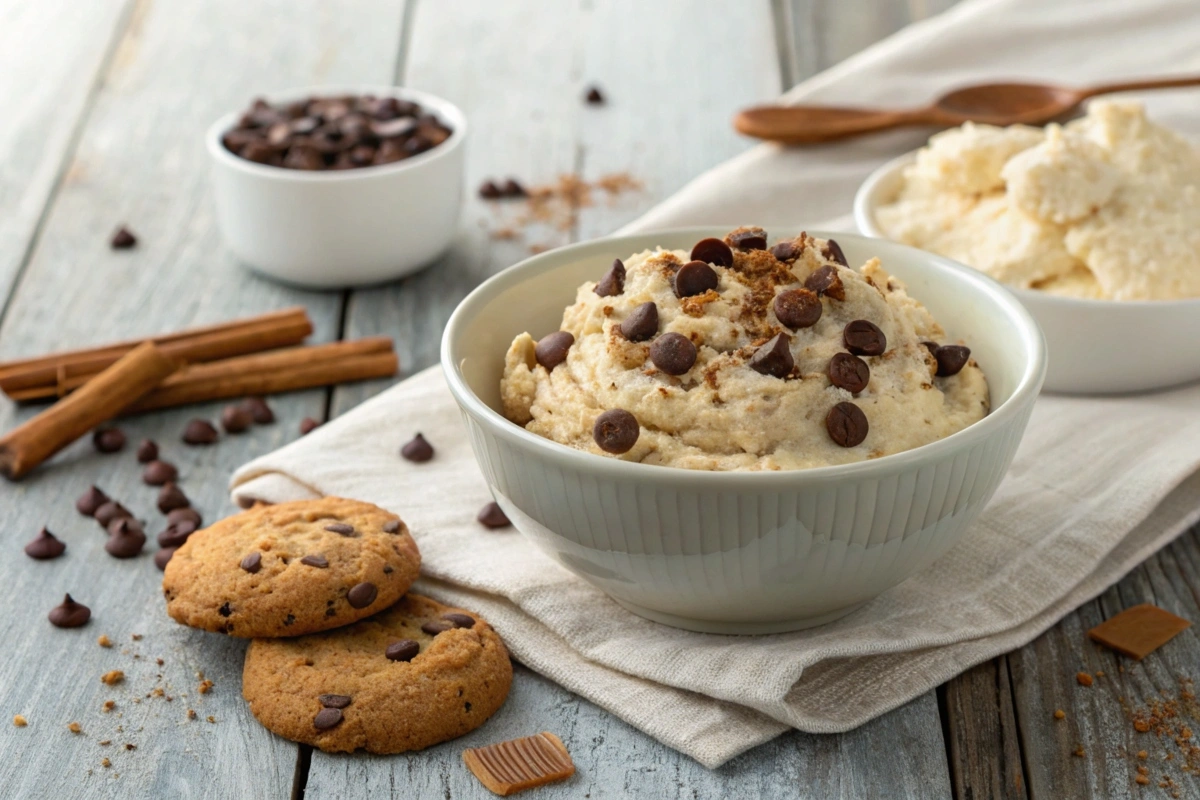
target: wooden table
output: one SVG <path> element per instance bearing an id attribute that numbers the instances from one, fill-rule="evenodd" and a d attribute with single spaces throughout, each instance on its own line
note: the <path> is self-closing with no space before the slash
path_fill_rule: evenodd
<path id="1" fill-rule="evenodd" d="M 317 342 L 377 333 L 393 336 L 406 375 L 435 362 L 440 330 L 456 302 L 478 281 L 540 248 L 605 234 L 676 190 L 694 175 L 750 146 L 728 127 L 734 109 L 766 98 L 898 28 L 949 5 L 949 0 L 775 0 L 508 2 L 345 0 L 138 2 L 131 0 L 0 0 L 0 299 L 0 359 L 304 304 L 315 321 Z M 94 482 L 144 516 L 159 520 L 131 452 L 103 457 L 82 441 L 22 483 L 0 487 L 0 513 L 7 556 L 0 563 L 7 601 L 0 619 L 0 709 L 29 718 L 25 729 L 0 720 L 0 796 L 7 798 L 487 797 L 459 762 L 462 746 L 547 729 L 562 735 L 580 768 L 572 782 L 538 792 L 537 797 L 1036 797 L 1200 797 L 1200 783 L 1163 759 L 1171 743 L 1132 731 L 1127 709 L 1172 689 L 1200 666 L 1200 639 L 1190 630 L 1140 665 L 1087 645 L 1085 629 L 1131 603 L 1150 601 L 1200 620 L 1200 546 L 1193 530 L 1028 646 L 984 664 L 862 728 L 842 735 L 787 734 L 711 772 L 520 666 L 507 706 L 481 732 L 409 757 L 328 756 L 274 737 L 254 722 L 239 694 L 243 642 L 183 629 L 165 616 L 150 555 L 124 562 L 106 556 L 96 524 L 75 514 L 72 500 Z M 451 98 L 473 119 L 467 182 L 512 175 L 529 182 L 628 171 L 644 183 L 640 193 L 574 210 L 567 226 L 533 228 L 519 241 L 491 238 L 492 210 L 472 196 L 454 250 L 437 265 L 400 283 L 368 290 L 313 294 L 260 280 L 232 261 L 214 227 L 201 134 L 210 121 L 261 92 L 337 82 L 410 84 Z M 231 511 L 225 480 L 234 467 L 295 437 L 300 418 L 337 416 L 386 385 L 377 383 L 277 397 L 278 424 L 205 448 L 184 448 L 178 435 L 191 417 L 216 418 L 220 404 L 147 415 L 125 424 L 132 441 L 153 437 L 182 471 L 184 488 L 210 520 Z M 94 609 L 92 624 L 74 631 L 52 630 L 44 617 L 66 590 Z M 34 563 L 18 549 L 45 524 L 70 544 L 65 559 Z M 134 251 L 111 252 L 107 236 L 126 221 L 142 240 Z M 1152 784 L 1138 787 L 1130 754 L 1148 748 Z M 600 110 L 580 102 L 589 82 L 601 84 L 611 101 Z M 31 413 L 3 402 L 0 423 L 6 429 Z M 1075 683 L 1076 670 L 1107 672 L 1088 690 Z M 98 677 L 112 668 L 125 671 L 125 682 L 109 688 Z M 95 643 L 103 632 L 116 643 L 106 650 Z M 201 695 L 200 671 L 215 685 Z"/>

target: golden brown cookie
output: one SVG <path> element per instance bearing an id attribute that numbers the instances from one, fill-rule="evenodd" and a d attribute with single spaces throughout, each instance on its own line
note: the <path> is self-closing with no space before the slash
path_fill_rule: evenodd
<path id="1" fill-rule="evenodd" d="M 405 593 L 418 574 L 420 555 L 404 523 L 391 513 L 368 503 L 332 497 L 257 507 L 225 519 L 191 535 L 168 562 L 162 583 L 169 615 L 177 621 L 190 626 L 240 637 L 296 636 L 343 626 L 387 608 Z"/>
<path id="2" fill-rule="evenodd" d="M 421 596 L 410 594 L 386 611 L 342 629 L 293 639 L 257 639 L 248 647 L 243 674 L 243 695 L 259 722 L 278 735 L 331 752 L 348 752 L 360 749 L 379 754 L 418 750 L 466 734 L 486 721 L 505 701 L 513 676 L 508 653 L 495 630 L 473 613 L 447 607 Z"/>

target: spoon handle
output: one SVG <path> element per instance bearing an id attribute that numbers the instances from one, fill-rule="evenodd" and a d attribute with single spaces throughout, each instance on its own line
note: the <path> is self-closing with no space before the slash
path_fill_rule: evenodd
<path id="1" fill-rule="evenodd" d="M 1161 78 L 1140 80 L 1100 85 L 1081 90 L 1080 95 L 1084 99 L 1099 95 L 1127 91 L 1167 88 L 1184 87 L 1200 85 L 1200 75 L 1172 78 Z"/>
<path id="2" fill-rule="evenodd" d="M 936 108 L 900 110 L 884 110 L 821 106 L 759 106 L 741 111 L 734 117 L 734 126 L 742 134 L 761 139 L 789 144 L 807 144 L 825 142 L 903 126 L 956 124 Z"/>

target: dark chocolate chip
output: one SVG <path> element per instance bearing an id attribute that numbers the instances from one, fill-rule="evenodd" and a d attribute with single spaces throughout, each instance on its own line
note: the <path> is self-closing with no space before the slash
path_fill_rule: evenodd
<path id="1" fill-rule="evenodd" d="M 157 459 L 159 454 L 159 449 L 156 443 L 152 440 L 148 439 L 144 439 L 139 445 L 137 449 L 137 459 L 139 463 L 145 464 L 153 461 Z"/>
<path id="2" fill-rule="evenodd" d="M 53 535 L 47 528 L 43 527 L 37 536 L 25 546 L 24 551 L 29 557 L 40 560 L 46 560 L 60 557 L 65 551 L 67 545 Z"/>
<path id="3" fill-rule="evenodd" d="M 241 569 L 251 574 L 254 574 L 260 571 L 262 566 L 262 557 L 260 552 L 255 552 L 247 555 L 241 560 L 240 565 Z"/>
<path id="4" fill-rule="evenodd" d="M 502 197 L 502 192 L 499 186 L 493 181 L 489 179 L 483 182 L 478 189 L 479 196 L 485 199 L 498 199 Z"/>
<path id="5" fill-rule="evenodd" d="M 141 553 L 146 541 L 146 536 L 139 523 L 134 520 L 126 519 L 118 519 L 113 522 L 109 529 L 110 535 L 104 546 L 106 552 L 117 558 L 131 558 Z"/>
<path id="6" fill-rule="evenodd" d="M 301 563 L 310 566 L 317 568 L 327 568 L 329 565 L 328 561 L 323 555 L 317 554 L 312 554 L 304 556 L 300 559 Z"/>
<path id="7" fill-rule="evenodd" d="M 219 615 L 228 618 L 232 613 L 232 609 L 229 602 L 226 602 L 220 606 L 218 610 Z"/>
<path id="8" fill-rule="evenodd" d="M 144 534 L 144 526 L 142 522 L 132 517 L 121 517 L 111 521 L 105 530 L 111 535 L 126 532 L 130 530 L 134 530 Z"/>
<path id="9" fill-rule="evenodd" d="M 856 394 L 865 389 L 869 381 L 870 371 L 866 362 L 854 355 L 847 353 L 836 353 L 830 361 L 827 370 L 827 374 L 832 384 L 837 387 Z"/>
<path id="10" fill-rule="evenodd" d="M 505 182 L 501 188 L 503 196 L 509 198 L 517 198 L 526 197 L 528 193 L 524 186 L 515 179 L 510 177 Z"/>
<path id="11" fill-rule="evenodd" d="M 336 522 L 324 526 L 324 530 L 348 537 L 352 537 L 355 533 L 355 529 L 351 524 Z"/>
<path id="12" fill-rule="evenodd" d="M 90 608 L 74 601 L 70 594 L 66 594 L 62 603 L 51 610 L 48 616 L 50 622 L 57 627 L 64 628 L 70 628 L 79 627 L 87 623 L 90 618 Z"/>
<path id="13" fill-rule="evenodd" d="M 570 332 L 558 331 L 547 335 L 536 343 L 535 352 L 537 363 L 544 367 L 547 371 L 551 371 L 566 360 L 570 348 L 574 342 L 574 337 Z"/>
<path id="14" fill-rule="evenodd" d="M 836 267 L 827 265 L 812 272 L 806 279 L 804 284 L 806 288 L 820 295 L 823 294 L 838 300 L 845 300 L 845 289 Z"/>
<path id="15" fill-rule="evenodd" d="M 395 571 L 391 564 L 385 564 L 382 569 L 384 574 L 391 574 Z"/>
<path id="16" fill-rule="evenodd" d="M 159 549 L 154 555 L 153 560 L 156 567 L 161 571 L 165 570 L 167 564 L 179 548 L 173 547 Z"/>
<path id="17" fill-rule="evenodd" d="M 675 273 L 673 286 L 676 297 L 683 298 L 703 294 L 710 290 L 715 290 L 719 283 L 719 277 L 714 269 L 702 261 L 696 260 L 687 263 Z"/>
<path id="18" fill-rule="evenodd" d="M 455 628 L 472 628 L 475 624 L 475 619 L 467 614 L 453 612 L 442 615 L 441 619 L 450 622 Z"/>
<path id="19" fill-rule="evenodd" d="M 430 621 L 425 623 L 421 626 L 421 630 L 427 634 L 436 636 L 438 634 L 457 627 L 454 624 L 447 621 L 437 620 L 439 621 Z"/>
<path id="20" fill-rule="evenodd" d="M 610 269 L 601 279 L 593 290 L 598 296 L 605 297 L 621 295 L 623 293 L 626 274 L 625 266 L 620 259 L 615 259 Z"/>
<path id="21" fill-rule="evenodd" d="M 124 448 L 126 441 L 125 434 L 118 428 L 102 428 L 96 430 L 93 434 L 93 446 L 98 452 L 108 454 L 118 452 Z"/>
<path id="22" fill-rule="evenodd" d="M 792 289 L 780 293 L 774 300 L 773 308 L 776 316 L 782 324 L 790 329 L 795 330 L 811 327 L 821 318 L 823 311 L 823 306 L 817 294 L 808 289 Z"/>
<path id="23" fill-rule="evenodd" d="M 420 648 L 419 644 L 412 640 L 404 639 L 389 644 L 385 651 L 386 658 L 393 661 L 409 662 L 419 654 Z"/>
<path id="24" fill-rule="evenodd" d="M 657 306 L 652 300 L 636 306 L 619 326 L 621 332 L 630 342 L 640 342 L 650 339 L 657 333 L 659 320 Z"/>
<path id="25" fill-rule="evenodd" d="M 594 85 L 589 87 L 585 95 L 585 100 L 588 105 L 605 105 L 606 99 L 600 88 Z"/>
<path id="26" fill-rule="evenodd" d="M 785 240 L 779 242 L 771 248 L 770 252 L 779 262 L 790 262 L 796 259 L 802 253 L 802 248 L 798 247 L 792 240 Z"/>
<path id="27" fill-rule="evenodd" d="M 253 422 L 253 418 L 248 409 L 240 405 L 228 405 L 223 409 L 221 418 L 222 426 L 227 433 L 234 434 L 245 432 Z"/>
<path id="28" fill-rule="evenodd" d="M 168 482 L 160 490 L 157 501 L 157 506 L 161 513 L 166 514 L 173 510 L 190 506 L 190 502 L 186 496 L 174 482 Z"/>
<path id="29" fill-rule="evenodd" d="M 737 249 L 745 251 L 758 250 L 765 250 L 767 245 L 767 237 L 766 232 L 759 228 L 752 228 L 752 229 L 736 232 L 729 235 L 730 244 Z"/>
<path id="30" fill-rule="evenodd" d="M 299 423 L 299 429 L 301 436 L 306 435 L 321 426 L 321 422 L 311 417 L 306 417 Z"/>
<path id="31" fill-rule="evenodd" d="M 350 605 L 356 609 L 360 609 L 365 608 L 373 603 L 377 597 L 378 593 L 377 587 L 373 583 L 367 582 L 361 582 L 352 587 L 347 594 L 347 599 Z"/>
<path id="32" fill-rule="evenodd" d="M 76 500 L 75 507 L 80 514 L 91 517 L 95 515 L 100 507 L 110 502 L 110 498 L 101 490 L 97 487 L 93 485 L 87 490 Z"/>
<path id="33" fill-rule="evenodd" d="M 324 708 L 343 709 L 347 707 L 351 704 L 352 700 L 350 696 L 334 694 L 323 694 L 318 697 L 319 701 Z"/>
<path id="34" fill-rule="evenodd" d="M 178 476 L 178 470 L 174 465 L 168 462 L 159 460 L 155 460 L 147 464 L 143 471 L 142 482 L 152 486 L 162 486 L 169 482 L 175 481 Z"/>
<path id="35" fill-rule="evenodd" d="M 848 262 L 842 250 L 837 242 L 832 239 L 828 239 L 824 247 L 824 253 L 828 259 L 833 261 L 842 266 L 849 267 Z"/>
<path id="36" fill-rule="evenodd" d="M 856 355 L 878 356 L 883 354 L 886 349 L 886 337 L 881 329 L 873 323 L 866 320 L 854 320 L 846 325 L 843 332 L 843 340 L 847 350 Z"/>
<path id="37" fill-rule="evenodd" d="M 94 517 L 101 526 L 107 529 L 108 525 L 114 520 L 120 518 L 132 518 L 132 513 L 119 503 L 110 500 L 102 505 L 94 512 Z"/>
<path id="38" fill-rule="evenodd" d="M 840 446 L 850 448 L 862 443 L 866 438 L 869 428 L 866 416 L 858 406 L 849 402 L 840 402 L 831 409 L 826 418 L 826 428 L 832 440 Z"/>
<path id="39" fill-rule="evenodd" d="M 936 357 L 936 352 L 940 345 L 938 343 L 930 341 L 924 341 L 919 343 L 926 348 L 930 353 Z"/>
<path id="40" fill-rule="evenodd" d="M 691 259 L 710 264 L 714 264 L 725 267 L 732 267 L 734 262 L 732 250 L 723 240 L 715 238 L 706 238 L 697 243 L 693 248 L 690 254 Z"/>
<path id="41" fill-rule="evenodd" d="M 216 442 L 219 437 L 218 431 L 209 421 L 201 419 L 194 419 L 189 421 L 182 436 L 182 440 L 188 445 L 210 445 Z"/>
<path id="42" fill-rule="evenodd" d="M 762 374 L 779 378 L 786 378 L 791 372 L 794 366 L 794 361 L 790 348 L 790 338 L 781 332 L 773 337 L 758 348 L 748 361 L 750 368 Z"/>
<path id="43" fill-rule="evenodd" d="M 115 231 L 110 240 L 110 245 L 112 249 L 129 249 L 134 247 L 137 243 L 137 238 L 127 227 L 122 225 Z"/>
<path id="44" fill-rule="evenodd" d="M 419 463 L 427 462 L 433 458 L 434 454 L 434 449 L 423 436 L 421 433 L 416 433 L 413 439 L 403 445 L 400 452 L 403 458 L 412 462 Z"/>
<path id="45" fill-rule="evenodd" d="M 343 715 L 340 709 L 327 707 L 318 712 L 314 719 L 314 727 L 318 730 L 325 730 L 333 728 L 343 721 Z"/>
<path id="46" fill-rule="evenodd" d="M 400 531 L 402 523 L 399 519 L 392 519 L 383 524 L 382 529 L 385 532 L 391 534 L 395 534 Z"/>
<path id="47" fill-rule="evenodd" d="M 253 420 L 257 424 L 272 424 L 275 420 L 275 415 L 265 400 L 261 397 L 253 396 L 242 401 L 242 405 L 250 414 Z"/>
<path id="48" fill-rule="evenodd" d="M 497 529 L 506 527 L 512 524 L 496 502 L 490 502 L 481 509 L 477 516 L 477 521 L 489 529 Z"/>
<path id="49" fill-rule="evenodd" d="M 190 520 L 180 520 L 174 523 L 170 523 L 157 537 L 157 542 L 162 548 L 178 547 L 183 545 L 197 528 L 196 524 Z"/>
<path id="50" fill-rule="evenodd" d="M 970 351 L 968 347 L 957 345 L 942 345 L 933 352 L 937 362 L 937 376 L 946 377 L 958 374 L 967 363 L 970 357 Z"/>
<path id="51" fill-rule="evenodd" d="M 202 526 L 202 520 L 201 515 L 193 508 L 188 507 L 171 510 L 167 515 L 167 520 L 168 524 L 177 524 L 185 520 L 190 521 L 197 527 Z"/>
<path id="52" fill-rule="evenodd" d="M 593 427 L 593 438 L 599 447 L 606 452 L 613 454 L 622 454 L 630 450 L 636 443 L 640 434 L 640 426 L 633 414 L 623 409 L 611 409 L 598 416 Z"/>
<path id="53" fill-rule="evenodd" d="M 649 355 L 652 362 L 659 370 L 669 375 L 678 376 L 687 373 L 695 363 L 697 356 L 697 348 L 687 336 L 673 332 L 669 332 L 657 337 L 650 346 Z"/>

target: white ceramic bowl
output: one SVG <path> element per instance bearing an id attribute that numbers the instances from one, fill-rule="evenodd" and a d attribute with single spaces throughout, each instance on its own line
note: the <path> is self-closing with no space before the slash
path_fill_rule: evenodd
<path id="1" fill-rule="evenodd" d="M 476 457 L 499 503 L 516 527 L 557 560 L 637 614 L 674 626 L 717 633 L 768 633 L 802 628 L 839 618 L 933 562 L 961 537 L 992 495 L 1011 462 L 1044 377 L 1044 343 L 1036 324 L 1012 295 L 994 281 L 943 258 L 893 243 L 834 233 L 851 263 L 859 264 L 875 254 L 945 326 L 951 339 L 964 338 L 989 379 L 993 411 L 980 422 L 947 438 L 918 449 L 857 464 L 784 472 L 706 472 L 624 462 L 579 451 L 532 434 L 502 417 L 499 387 L 505 353 L 513 337 L 527 330 L 537 337 L 559 328 L 564 307 L 574 301 L 576 286 L 603 274 L 613 259 L 656 246 L 689 249 L 701 238 L 724 235 L 733 226 L 616 237 L 570 246 L 530 258 L 483 283 L 460 304 L 447 324 L 440 356 L 451 391 L 462 409 Z"/>
<path id="2" fill-rule="evenodd" d="M 392 164 L 345 170 L 313 172 L 261 165 L 239 157 L 222 146 L 221 137 L 233 127 L 241 112 L 226 115 L 212 125 L 205 136 L 210 157 L 218 226 L 227 245 L 240 260 L 259 272 L 288 283 L 323 288 L 379 283 L 409 274 L 428 264 L 448 248 L 456 231 L 462 202 L 467 122 L 461 111 L 449 101 L 411 89 L 387 86 L 301 88 L 268 98 L 271 103 L 286 103 L 314 96 L 373 94 L 417 102 L 453 129 L 448 140 L 424 153 Z"/>
<path id="3" fill-rule="evenodd" d="M 1200 379 L 1200 298 L 1174 301 L 1117 301 L 1080 299 L 1058 296 L 1034 290 L 1009 287 L 1042 327 L 1048 346 L 1048 369 L 1044 388 L 1051 392 L 1097 394 L 1148 391 Z M 894 200 L 902 187 L 904 169 L 916 159 L 913 152 L 880 166 L 861 186 L 855 198 L 854 215 L 859 231 L 871 237 L 888 238 L 876 221 L 875 209 Z M 1170 342 L 1170 347 L 1155 347 L 1155 342 Z"/>

